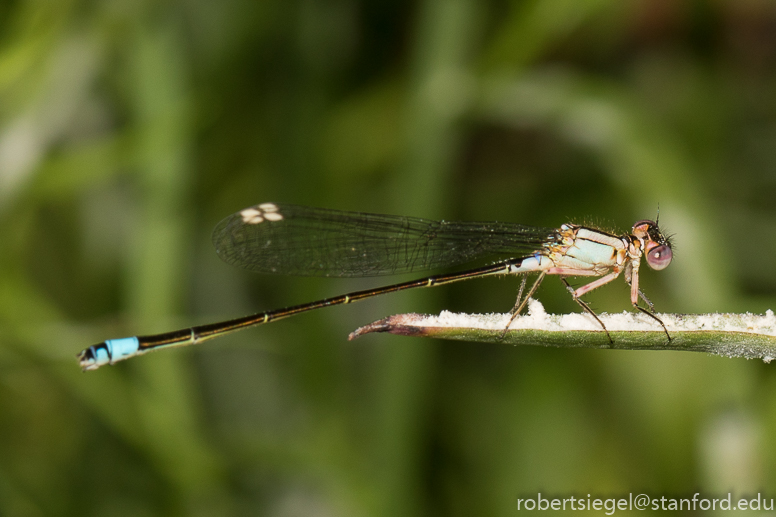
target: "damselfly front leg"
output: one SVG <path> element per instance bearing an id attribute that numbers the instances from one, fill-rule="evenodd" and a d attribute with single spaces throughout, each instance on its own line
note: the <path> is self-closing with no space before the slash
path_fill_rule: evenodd
<path id="1" fill-rule="evenodd" d="M 626 279 L 631 287 L 631 298 L 632 306 L 641 312 L 647 315 L 659 323 L 662 327 L 666 335 L 669 343 L 672 339 L 664 323 L 654 312 L 654 306 L 652 303 L 639 288 L 639 279 L 638 275 L 639 267 L 639 262 L 634 261 L 629 264 L 629 268 L 626 271 Z M 645 309 L 638 304 L 639 298 L 643 299 L 650 309 Z"/>

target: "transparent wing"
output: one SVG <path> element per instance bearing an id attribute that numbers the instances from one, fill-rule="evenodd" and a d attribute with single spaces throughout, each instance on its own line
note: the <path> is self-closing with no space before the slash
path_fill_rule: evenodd
<path id="1" fill-rule="evenodd" d="M 463 264 L 479 259 L 517 257 L 530 254 L 556 238 L 556 229 L 528 227 L 516 224 L 493 222 L 457 222 L 435 221 L 409 217 L 340 211 L 276 203 L 263 203 L 234 214 L 221 221 L 214 230 L 212 239 L 218 254 L 227 263 L 261 273 L 307 276 L 361 277 L 397 274 Z"/>

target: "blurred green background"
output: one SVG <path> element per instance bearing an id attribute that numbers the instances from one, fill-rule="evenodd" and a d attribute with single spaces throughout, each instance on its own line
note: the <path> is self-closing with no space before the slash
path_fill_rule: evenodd
<path id="1" fill-rule="evenodd" d="M 210 231 L 220 219 L 247 206 L 268 201 L 456 220 L 504 220 L 551 227 L 574 220 L 626 232 L 636 220 L 660 215 L 661 226 L 675 234 L 675 261 L 664 272 L 645 271 L 641 284 L 661 312 L 763 312 L 776 304 L 776 4 L 767 0 L 724 1 L 616 0 L 303 0 L 64 1 L 17 0 L 0 6 L 0 515 L 498 516 L 515 514 L 517 497 L 695 493 L 776 494 L 776 370 L 773 364 L 684 353 L 522 348 L 372 335 L 349 343 L 345 336 L 356 327 L 396 312 L 504 312 L 513 305 L 518 279 L 488 279 L 327 309 L 227 337 L 198 347 L 162 352 L 82 375 L 73 356 L 81 349 L 108 338 L 157 332 L 230 318 L 405 279 L 300 279 L 251 275 L 220 262 L 210 244 Z M 630 310 L 627 285 L 619 280 L 587 298 L 598 311 Z M 580 311 L 557 280 L 547 279 L 539 294 L 549 312 Z"/>

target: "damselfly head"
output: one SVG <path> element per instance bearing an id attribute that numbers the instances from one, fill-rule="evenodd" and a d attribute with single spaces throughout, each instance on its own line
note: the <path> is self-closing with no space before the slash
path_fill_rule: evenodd
<path id="1" fill-rule="evenodd" d="M 633 234 L 644 242 L 644 251 L 647 263 L 653 270 L 661 270 L 667 267 L 671 263 L 673 256 L 672 247 L 670 241 L 660 230 L 656 222 L 649 220 L 642 220 L 634 224 L 633 229 Z"/>

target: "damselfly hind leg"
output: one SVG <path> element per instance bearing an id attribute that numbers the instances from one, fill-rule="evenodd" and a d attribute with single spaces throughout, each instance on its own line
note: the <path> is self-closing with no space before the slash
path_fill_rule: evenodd
<path id="1" fill-rule="evenodd" d="M 547 273 L 541 272 L 536 280 L 527 294 L 523 298 L 523 292 L 526 285 L 528 276 L 524 274 L 521 284 L 515 306 L 513 308 L 510 312 L 510 318 L 502 332 L 500 339 L 504 339 L 504 338 L 512 323 L 527 305 L 528 301 L 538 288 Z"/>
<path id="2" fill-rule="evenodd" d="M 613 345 L 613 341 L 607 329 L 603 323 L 593 310 L 583 301 L 577 296 L 575 290 L 568 282 L 565 277 L 560 277 L 561 280 L 565 285 L 567 289 L 571 294 L 573 299 L 588 313 L 600 324 L 604 331 L 611 345 Z"/>
<path id="3" fill-rule="evenodd" d="M 528 274 L 523 275 L 517 297 L 515 305 L 510 311 L 510 314 L 514 315 L 514 314 L 519 312 L 519 310 L 522 306 L 523 294 L 527 282 Z"/>

